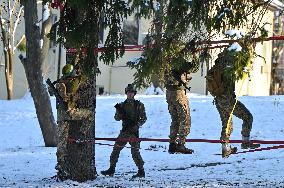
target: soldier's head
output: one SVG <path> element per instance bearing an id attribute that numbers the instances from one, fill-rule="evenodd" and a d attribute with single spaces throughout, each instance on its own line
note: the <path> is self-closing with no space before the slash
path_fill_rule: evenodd
<path id="1" fill-rule="evenodd" d="M 128 84 L 126 88 L 125 89 L 125 93 L 127 96 L 128 99 L 129 97 L 132 98 L 136 95 L 137 92 L 134 86 L 132 85 L 134 84 Z"/>
<path id="2" fill-rule="evenodd" d="M 66 64 L 62 69 L 63 78 L 64 77 L 68 77 L 72 75 L 74 68 L 72 64 Z"/>

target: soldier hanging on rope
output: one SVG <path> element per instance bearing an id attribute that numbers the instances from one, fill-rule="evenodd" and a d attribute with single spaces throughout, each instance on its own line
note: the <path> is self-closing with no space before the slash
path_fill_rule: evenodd
<path id="1" fill-rule="evenodd" d="M 259 144 L 255 144 L 250 142 L 250 134 L 252 127 L 253 117 L 249 110 L 245 106 L 242 102 L 238 101 L 235 92 L 235 83 L 237 80 L 244 79 L 244 76 L 249 73 L 244 70 L 250 67 L 253 54 L 253 48 L 251 43 L 246 44 L 244 40 L 240 42 L 242 49 L 241 51 L 230 51 L 226 48 L 223 52 L 220 53 L 215 61 L 215 65 L 209 70 L 206 77 L 207 83 L 207 88 L 213 97 L 222 122 L 222 128 L 220 140 L 225 141 L 222 144 L 222 155 L 224 158 L 228 157 L 231 153 L 235 153 L 238 149 L 235 147 L 231 147 L 228 142 L 229 142 L 230 136 L 233 130 L 233 124 L 231 115 L 234 115 L 243 120 L 242 131 L 241 130 L 242 137 L 242 141 L 241 148 L 244 149 L 252 148 L 256 148 L 260 146 Z M 236 66 L 240 66 L 241 64 L 241 68 Z"/>

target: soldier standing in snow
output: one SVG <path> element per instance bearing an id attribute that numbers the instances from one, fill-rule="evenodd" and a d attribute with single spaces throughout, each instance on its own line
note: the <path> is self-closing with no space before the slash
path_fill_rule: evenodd
<path id="1" fill-rule="evenodd" d="M 110 165 L 109 169 L 101 172 L 104 175 L 112 176 L 115 172 L 115 168 L 118 161 L 119 155 L 121 151 L 127 143 L 127 141 L 119 140 L 120 139 L 129 139 L 133 138 L 135 139 L 139 138 L 139 128 L 145 123 L 147 119 L 145 111 L 144 104 L 140 101 L 133 99 L 137 92 L 132 84 L 128 84 L 128 85 L 125 89 L 125 94 L 127 95 L 127 99 L 123 102 L 115 105 L 116 109 L 116 112 L 114 117 L 116 121 L 122 120 L 122 128 L 115 144 L 112 152 L 110 158 Z M 131 151 L 132 157 L 135 163 L 138 168 L 138 171 L 136 175 L 132 176 L 132 178 L 145 177 L 144 162 L 141 156 L 139 151 L 140 147 L 140 142 L 136 141 L 128 141 L 131 146 Z"/>
<path id="2" fill-rule="evenodd" d="M 233 130 L 233 124 L 232 119 L 229 120 L 230 115 L 233 111 L 233 115 L 234 115 L 243 120 L 242 131 L 241 130 L 242 138 L 242 143 L 241 145 L 242 149 L 255 148 L 259 147 L 259 144 L 254 144 L 250 142 L 250 134 L 252 127 L 253 117 L 249 110 L 245 106 L 244 104 L 239 101 L 237 101 L 234 111 L 233 108 L 236 101 L 235 87 L 235 83 L 234 79 L 226 74 L 226 69 L 233 67 L 233 63 L 235 63 L 234 54 L 226 49 L 221 53 L 219 54 L 214 66 L 209 70 L 206 77 L 207 81 L 207 88 L 213 97 L 222 122 L 222 128 L 220 140 L 224 141 L 222 144 L 222 155 L 224 158 L 237 151 L 237 147 L 231 147 L 228 142 L 229 142 L 230 136 Z"/>
<path id="3" fill-rule="evenodd" d="M 170 128 L 170 136 L 169 134 L 170 141 L 169 148 L 168 152 L 171 154 L 175 153 L 192 154 L 194 151 L 191 149 L 185 147 L 186 138 L 190 131 L 191 124 L 190 109 L 188 101 L 186 94 L 186 89 L 189 90 L 188 83 L 191 78 L 189 74 L 198 70 L 199 64 L 196 62 L 183 62 L 182 66 L 178 69 L 174 69 L 169 71 L 165 74 L 166 98 L 168 105 L 168 109 L 171 116 L 171 120 L 172 120 Z"/>

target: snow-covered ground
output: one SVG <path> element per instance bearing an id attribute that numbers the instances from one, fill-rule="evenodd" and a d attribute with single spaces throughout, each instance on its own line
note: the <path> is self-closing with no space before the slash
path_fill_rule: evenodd
<path id="1" fill-rule="evenodd" d="M 45 148 L 31 97 L 28 95 L 22 99 L 9 101 L 0 100 L 0 187 L 284 187 L 284 149 L 279 149 L 232 155 L 225 160 L 220 156 L 221 150 L 220 144 L 204 143 L 187 143 L 187 146 L 195 150 L 195 154 L 189 155 L 176 154 L 172 155 L 167 153 L 168 144 L 160 142 L 141 142 L 141 153 L 145 163 L 146 178 L 131 180 L 131 176 L 135 174 L 137 169 L 131 157 L 130 149 L 126 148 L 122 151 L 120 157 L 114 177 L 103 177 L 99 172 L 108 168 L 109 164 L 109 157 L 112 150 L 111 146 L 96 145 L 96 167 L 99 175 L 96 180 L 80 183 L 72 181 L 58 182 L 52 177 L 56 175 L 56 148 Z M 241 97 L 240 99 L 250 110 L 254 116 L 254 120 L 252 132 L 252 139 L 267 140 L 284 140 L 284 96 L 270 96 L 268 97 Z M 212 97 L 193 94 L 189 94 L 192 120 L 191 134 L 187 138 L 219 139 L 221 128 L 219 116 L 215 107 L 212 103 Z M 148 120 L 140 131 L 140 136 L 146 138 L 168 138 L 170 119 L 164 95 L 139 95 L 135 97 L 145 104 Z M 114 111 L 114 104 L 124 100 L 125 96 L 119 95 L 115 96 L 97 96 L 96 131 L 96 137 L 116 137 L 122 125 L 113 119 Z M 234 118 L 234 130 L 231 139 L 241 139 L 241 122 L 238 118 Z M 100 143 L 114 144 L 112 142 L 100 141 Z M 238 147 L 241 152 L 240 144 L 232 144 Z M 52 97 L 53 108 L 56 102 Z M 272 146 L 264 144 L 260 147 Z"/>

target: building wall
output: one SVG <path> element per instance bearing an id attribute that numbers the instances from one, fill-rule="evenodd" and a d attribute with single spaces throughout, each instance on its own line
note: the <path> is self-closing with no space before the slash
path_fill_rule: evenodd
<path id="1" fill-rule="evenodd" d="M 266 64 L 262 58 L 256 58 L 253 65 L 254 69 L 251 75 L 250 82 L 247 78 L 244 82 L 241 88 L 242 83 L 237 83 L 236 91 L 241 90 L 240 95 L 251 95 L 255 96 L 262 95 L 269 95 L 269 90 L 270 84 L 272 44 L 270 40 L 262 44 L 258 43 L 256 47 L 256 52 L 266 58 Z M 127 51 L 124 57 L 115 61 L 113 65 L 105 65 L 100 60 L 99 65 L 101 73 L 97 77 L 97 87 L 103 87 L 106 93 L 116 94 L 118 93 L 123 94 L 126 85 L 133 82 L 135 70 L 132 70 L 126 66 L 126 62 L 130 59 L 141 56 L 141 52 L 129 52 Z M 61 61 L 61 65 L 58 67 L 58 61 L 59 55 L 58 53 L 59 45 L 52 47 L 49 52 L 48 58 L 45 63 L 43 70 L 44 74 L 44 79 L 49 78 L 53 81 L 59 77 L 57 76 L 58 68 L 61 75 L 61 70 L 66 62 L 66 52 L 64 48 L 62 48 Z M 14 72 L 14 98 L 20 98 L 25 95 L 28 89 L 28 85 L 26 79 L 23 66 L 18 59 L 18 53 L 15 57 Z M 204 63 L 204 67 L 196 73 L 192 74 L 192 79 L 190 84 L 191 92 L 195 93 L 206 94 L 206 82 L 204 77 L 206 73 L 206 67 Z M 139 34 L 138 43 L 140 46 L 150 26 L 149 20 L 141 19 L 139 22 Z M 6 90 L 4 72 L 3 66 L 0 66 L 0 99 L 6 99 Z M 272 23 L 274 9 L 268 14 L 266 21 Z M 53 14 L 58 16 L 59 12 L 55 10 L 52 10 Z M 19 31 L 24 32 L 23 22 Z M 272 36 L 272 26 L 268 28 L 271 36 Z M 105 41 L 108 30 L 105 30 L 104 35 L 104 39 Z M 4 64 L 3 57 L 0 56 L 1 59 L 0 64 Z M 214 50 L 213 55 L 219 54 Z M 144 93 L 145 90 L 142 90 L 138 93 Z"/>

